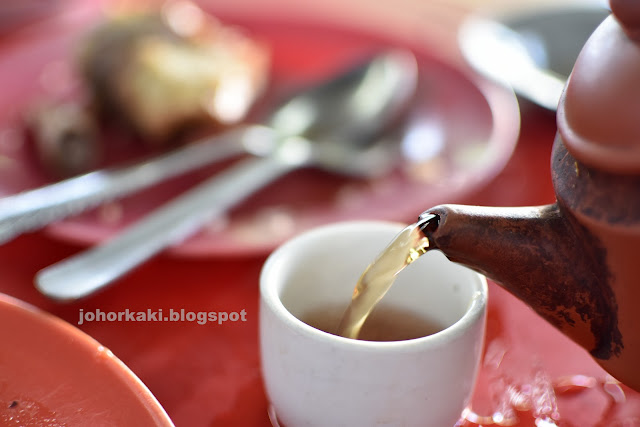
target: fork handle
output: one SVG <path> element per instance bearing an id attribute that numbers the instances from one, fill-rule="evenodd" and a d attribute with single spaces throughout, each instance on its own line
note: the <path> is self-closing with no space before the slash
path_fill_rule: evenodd
<path id="1" fill-rule="evenodd" d="M 222 160 L 239 155 L 247 151 L 246 142 L 255 137 L 257 132 L 267 133 L 269 129 L 258 125 L 251 125 L 184 146 L 171 152 L 137 163 L 121 167 L 95 171 L 35 189 L 9 196 L 0 199 L 0 244 L 4 243 L 24 232 L 35 230 L 53 222 L 97 206 L 102 203 L 122 197 L 144 189 L 168 179 Z"/>
<path id="2" fill-rule="evenodd" d="M 89 295 L 116 280 L 164 249 L 180 242 L 193 234 L 209 221 L 223 214 L 229 209 L 268 183 L 294 169 L 297 165 L 272 156 L 261 158 L 249 158 L 218 174 L 168 203 L 105 243 L 43 269 L 36 276 L 36 286 L 44 295 L 57 300 L 73 300 Z"/>

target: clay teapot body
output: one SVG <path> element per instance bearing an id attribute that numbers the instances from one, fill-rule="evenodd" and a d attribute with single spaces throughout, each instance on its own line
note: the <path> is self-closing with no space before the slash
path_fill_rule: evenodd
<path id="1" fill-rule="evenodd" d="M 504 287 L 588 351 L 605 370 L 631 388 L 640 389 L 640 2 L 624 0 L 611 0 L 612 15 L 596 30 L 579 56 L 558 108 L 558 130 L 551 158 L 552 179 L 557 199 L 555 204 L 539 207 L 491 208 L 442 204 L 423 213 L 423 232 L 434 246 L 452 260 L 476 269 Z"/>

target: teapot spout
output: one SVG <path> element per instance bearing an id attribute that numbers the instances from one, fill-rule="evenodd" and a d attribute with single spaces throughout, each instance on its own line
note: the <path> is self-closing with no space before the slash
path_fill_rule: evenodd
<path id="1" fill-rule="evenodd" d="M 419 222 L 422 231 L 429 240 L 430 247 L 441 250 L 449 259 L 467 266 L 487 276 L 534 309 L 540 315 L 599 359 L 607 359 L 620 354 L 622 345 L 617 319 L 617 305 L 610 285 L 604 250 L 596 239 L 557 204 L 547 206 L 506 208 L 452 205 L 437 206 L 423 213 Z"/>

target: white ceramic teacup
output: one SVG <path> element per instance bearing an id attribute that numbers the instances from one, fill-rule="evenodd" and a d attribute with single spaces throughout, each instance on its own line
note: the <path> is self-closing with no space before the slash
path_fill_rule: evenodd
<path id="1" fill-rule="evenodd" d="M 392 240 L 404 226 L 385 222 L 361 221 L 329 225 L 305 233 L 280 246 L 267 260 L 261 274 L 260 336 L 262 371 L 268 398 L 281 424 L 288 427 L 311 426 L 365 426 L 428 426 L 441 427 L 454 426 L 468 402 L 473 390 L 483 345 L 487 302 L 487 284 L 483 276 L 450 261 L 437 251 L 428 252 L 400 273 L 396 282 L 380 304 L 401 309 L 401 315 L 412 313 L 442 324 L 444 329 L 431 335 L 411 340 L 378 342 L 347 339 L 321 331 L 301 321 L 312 313 L 324 315 L 336 324 L 349 303 L 356 281 L 367 266 Z"/>

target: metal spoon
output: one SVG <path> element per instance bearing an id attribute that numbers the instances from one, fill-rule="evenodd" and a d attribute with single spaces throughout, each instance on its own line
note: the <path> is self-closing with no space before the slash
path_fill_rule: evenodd
<path id="1" fill-rule="evenodd" d="M 82 212 L 108 201 L 129 195 L 169 179 L 225 159 L 231 158 L 245 153 L 262 154 L 264 145 L 274 145 L 276 135 L 305 133 L 310 137 L 336 125 L 340 118 L 341 110 L 335 106 L 336 94 L 340 95 L 350 76 L 344 76 L 340 79 L 332 79 L 302 92 L 277 108 L 264 120 L 262 125 L 246 125 L 222 134 L 183 147 L 165 154 L 126 166 L 95 171 L 35 189 L 0 198 L 0 245 L 25 232 L 35 230 L 51 223 Z M 296 115 L 308 114 L 295 121 Z M 264 126 L 272 128 L 272 132 Z"/>
<path id="2" fill-rule="evenodd" d="M 584 44 L 593 31 L 610 13 L 602 0 L 591 0 L 570 5 L 556 5 L 545 8 L 536 8 L 531 11 L 520 12 L 493 18 L 472 16 L 463 23 L 459 31 L 459 40 L 462 54 L 476 70 L 513 88 L 516 93 L 545 108 L 555 111 L 561 94 L 578 55 Z"/>
<path id="3" fill-rule="evenodd" d="M 394 160 L 379 137 L 409 104 L 417 84 L 417 68 L 414 56 L 403 51 L 393 51 L 376 57 L 370 62 L 337 80 L 332 91 L 319 91 L 305 99 L 298 98 L 284 106 L 273 118 L 272 128 L 264 128 L 267 144 L 263 147 L 265 156 L 245 160 L 200 185 L 169 203 L 106 243 L 41 270 L 36 277 L 36 286 L 44 294 L 57 300 L 72 300 L 86 296 L 107 285 L 165 248 L 191 235 L 214 217 L 219 215 L 268 183 L 294 169 L 311 165 L 341 173 L 362 176 L 370 176 L 386 172 Z"/>

